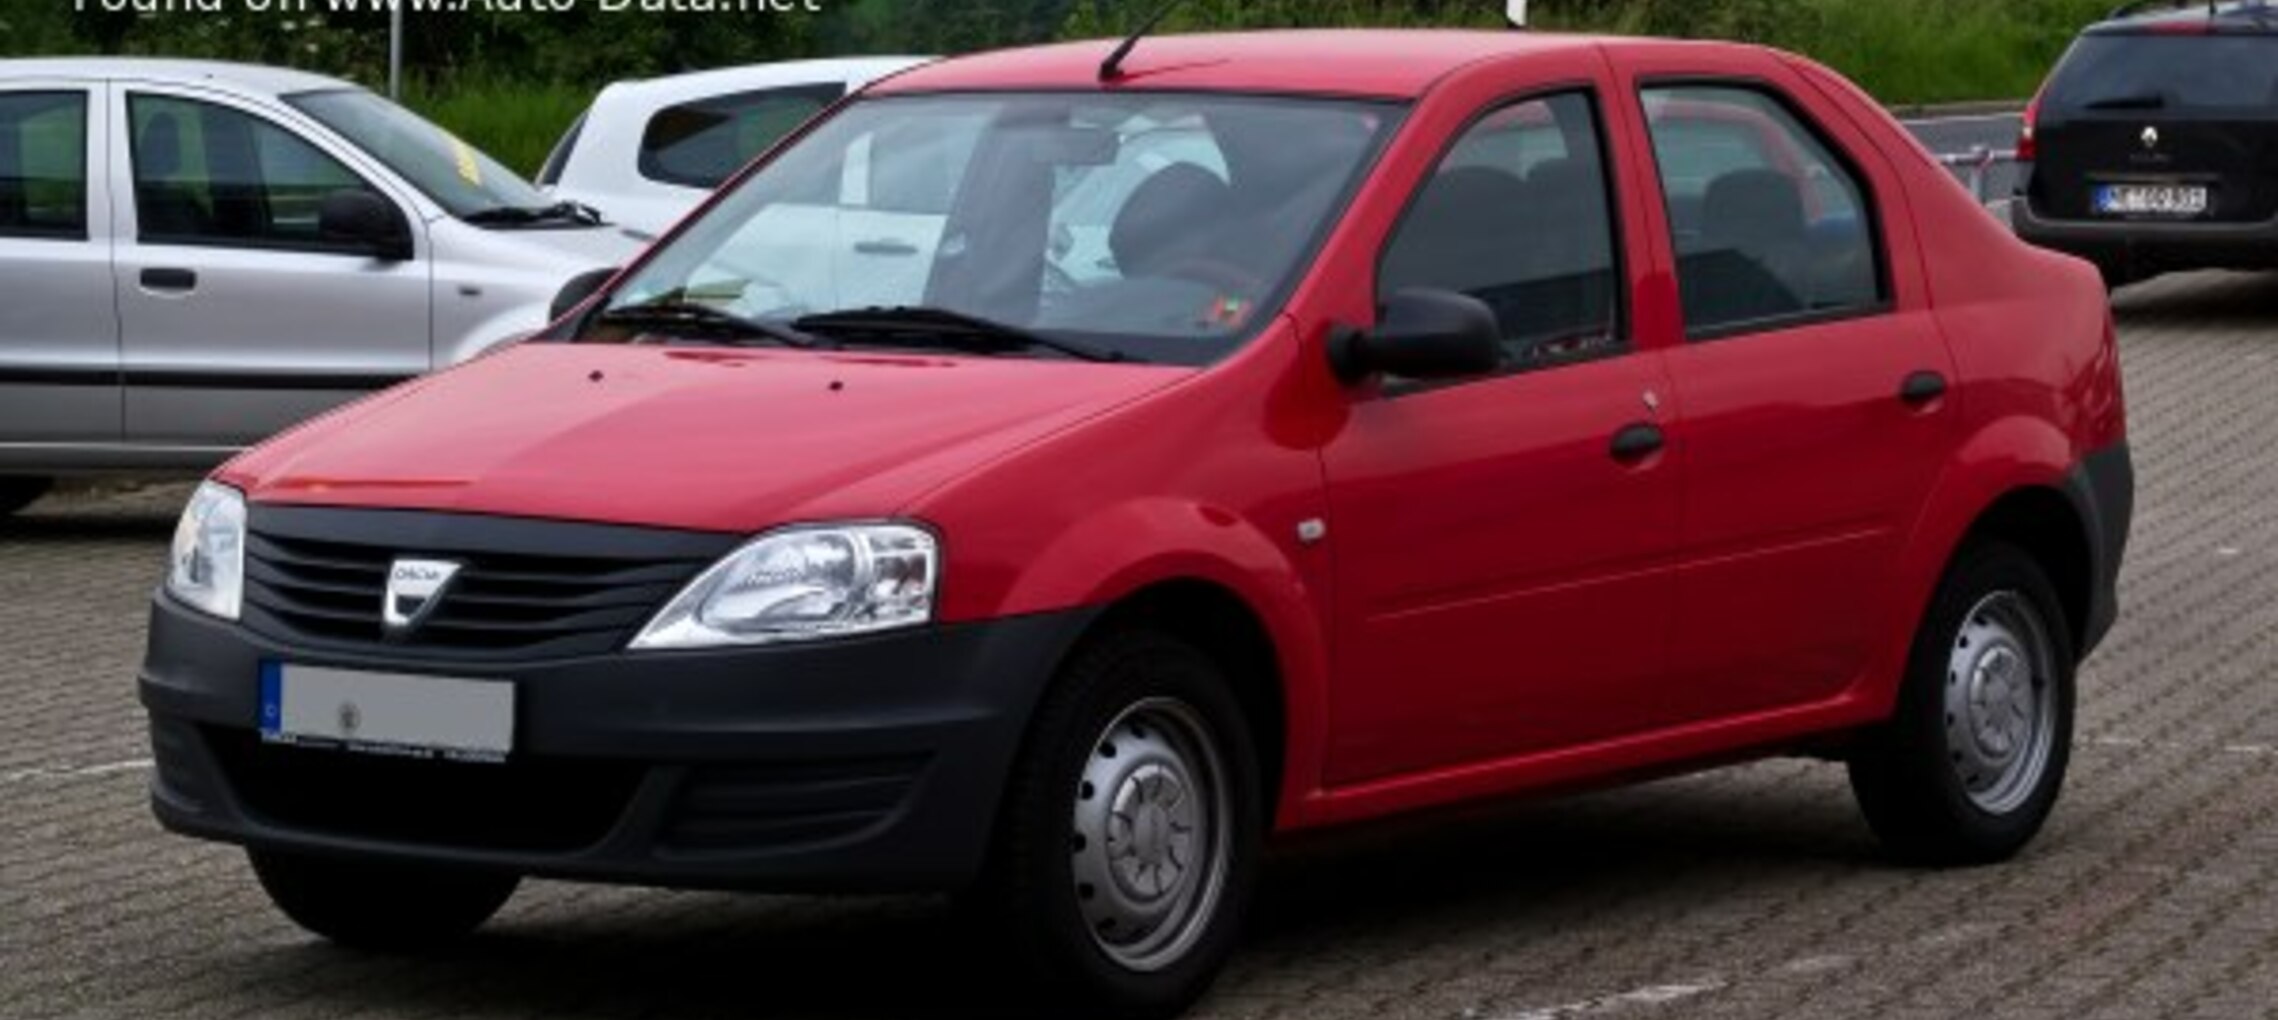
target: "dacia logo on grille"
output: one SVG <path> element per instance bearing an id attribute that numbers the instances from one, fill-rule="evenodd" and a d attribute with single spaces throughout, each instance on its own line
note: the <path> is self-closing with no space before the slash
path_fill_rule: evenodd
<path id="1" fill-rule="evenodd" d="M 418 629 L 436 609 L 447 590 L 462 570 L 463 565 L 455 562 L 423 559 L 397 559 L 392 565 L 387 578 L 383 602 L 383 623 L 386 636 L 395 639 L 405 638 Z"/>

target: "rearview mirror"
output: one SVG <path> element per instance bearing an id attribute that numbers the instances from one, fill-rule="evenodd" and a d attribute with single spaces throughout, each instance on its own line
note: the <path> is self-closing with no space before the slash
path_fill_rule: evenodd
<path id="1" fill-rule="evenodd" d="M 318 211 L 319 234 L 327 241 L 366 250 L 376 258 L 391 261 L 407 260 L 413 256 L 413 243 L 407 221 L 394 205 L 378 195 L 364 189 L 342 189 L 323 196 Z"/>
<path id="2" fill-rule="evenodd" d="M 1491 373 L 1501 366 L 1503 359 L 1501 328 L 1493 310 L 1485 302 L 1465 294 L 1445 290 L 1419 288 L 1400 291 L 1386 301 L 1374 330 L 1345 329 L 1332 337 L 1329 350 L 1332 369 L 1340 379 L 1350 384 L 1377 374 L 1424 380 L 1461 378 Z"/>
<path id="3" fill-rule="evenodd" d="M 553 299 L 548 311 L 548 322 L 558 321 L 582 304 L 596 293 L 620 271 L 617 266 L 587 271 L 572 278 L 564 284 Z"/>

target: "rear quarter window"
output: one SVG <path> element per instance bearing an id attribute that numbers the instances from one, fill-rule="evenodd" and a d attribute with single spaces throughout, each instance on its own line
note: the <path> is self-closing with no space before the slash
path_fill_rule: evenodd
<path id="1" fill-rule="evenodd" d="M 663 109 L 654 115 L 644 129 L 637 165 L 642 176 L 659 182 L 711 190 L 752 160 L 846 94 L 843 85 L 830 84 L 768 90 L 711 98 Z"/>

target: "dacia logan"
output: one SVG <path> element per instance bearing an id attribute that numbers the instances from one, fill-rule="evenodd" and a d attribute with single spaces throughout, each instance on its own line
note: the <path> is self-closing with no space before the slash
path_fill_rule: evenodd
<path id="1" fill-rule="evenodd" d="M 525 878 L 809 892 L 954 892 L 1030 992 L 1085 1016 L 1165 1016 L 1194 1000 L 1231 953 L 1270 841 L 1364 819 L 1795 752 L 1843 760 L 1872 829 L 1904 859 L 1962 865 L 2012 856 L 2044 825 L 2067 770 L 2077 666 L 2110 628 L 2133 493 L 2115 335 L 2095 268 L 2016 241 L 1860 90 L 1811 62 L 1750 46 L 1519 34 L 1306 32 L 1077 44 L 953 60 L 892 77 L 820 116 L 534 341 L 372 397 L 241 455 L 196 492 L 180 525 L 139 682 L 156 749 L 155 810 L 176 831 L 245 845 L 261 885 L 292 920 L 338 943 L 389 950 L 430 948 L 481 925 Z"/>

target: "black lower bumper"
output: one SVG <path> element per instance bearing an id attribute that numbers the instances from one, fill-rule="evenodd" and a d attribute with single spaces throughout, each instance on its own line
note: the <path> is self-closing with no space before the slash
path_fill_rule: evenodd
<path id="1" fill-rule="evenodd" d="M 968 882 L 982 861 L 1007 772 L 1045 680 L 1092 615 L 1084 610 L 830 642 L 695 653 L 619 654 L 514 666 L 391 661 L 301 653 L 158 597 L 139 691 L 150 716 L 156 763 L 152 801 L 162 823 L 183 833 L 247 845 L 505 870 L 528 875 L 673 886 L 801 891 L 951 890 Z M 515 749 L 504 764 L 423 761 L 264 743 L 255 730 L 264 661 L 508 681 L 516 685 Z"/>
<path id="2" fill-rule="evenodd" d="M 2206 269 L 2254 270 L 2278 267 L 2278 220 L 2244 223 L 2053 219 L 2033 210 L 2031 201 L 2021 199 L 2012 207 L 2012 221 L 2019 238 L 2033 245 L 2086 259 L 2121 277 L 2138 278 L 2161 272 Z"/>
<path id="3" fill-rule="evenodd" d="M 2088 456 L 2067 479 L 2068 494 L 2085 526 L 2090 547 L 2091 578 L 2084 632 L 2079 637 L 2077 652 L 2083 659 L 2101 643 L 2118 618 L 2118 579 L 2131 528 L 2135 493 L 2135 481 L 2130 449 L 2124 441 Z"/>

